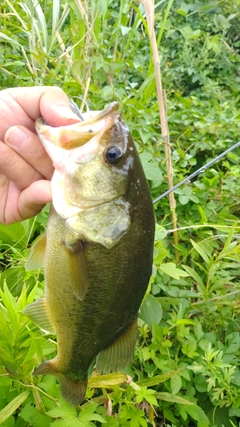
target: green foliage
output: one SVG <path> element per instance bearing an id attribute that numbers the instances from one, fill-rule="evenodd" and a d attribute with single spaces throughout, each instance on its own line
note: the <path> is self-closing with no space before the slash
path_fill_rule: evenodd
<path id="1" fill-rule="evenodd" d="M 240 414 L 240 298 L 239 150 L 235 150 L 195 180 L 176 191 L 179 243 L 177 247 L 181 261 L 176 264 L 168 198 L 163 199 L 156 207 L 157 219 L 153 274 L 139 314 L 139 338 L 134 360 L 124 373 L 90 379 L 86 400 L 80 408 L 73 409 L 61 399 L 57 381 L 53 376 L 35 377 L 31 373 L 42 360 L 54 357 L 57 345 L 53 338 L 44 336 L 21 312 L 26 305 L 43 294 L 43 271 L 27 272 L 24 267 L 32 241 L 43 231 L 47 223 L 47 209 L 35 218 L 19 224 L 0 226 L 0 257 L 1 265 L 0 288 L 0 423 L 3 427 L 94 426 L 119 427 L 152 426 L 181 427 L 186 426 L 237 427 Z M 91 108 L 100 109 L 113 99 L 118 100 L 138 147 L 140 155 L 154 198 L 167 189 L 163 141 L 160 135 L 153 63 L 144 8 L 140 2 L 122 0 L 74 1 L 28 0 L 24 2 L 4 0 L 0 6 L 0 88 L 39 85 L 59 85 L 71 96 L 83 96 Z M 208 2 L 204 0 L 161 0 L 155 4 L 155 20 L 164 86 L 166 94 L 175 184 L 240 139 L 239 118 L 240 61 L 239 14 L 239 0 Z"/>

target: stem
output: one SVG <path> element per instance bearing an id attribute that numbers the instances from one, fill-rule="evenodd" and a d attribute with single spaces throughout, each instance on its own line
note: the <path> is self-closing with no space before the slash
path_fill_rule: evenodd
<path id="1" fill-rule="evenodd" d="M 173 175 L 171 155 L 171 151 L 170 140 L 167 117 L 166 110 L 166 101 L 165 94 L 162 87 L 162 80 L 161 75 L 160 60 L 158 52 L 158 48 L 154 26 L 154 0 L 142 0 L 145 9 L 148 27 L 149 34 L 153 57 L 155 77 L 156 82 L 157 96 L 161 128 L 162 137 L 164 142 L 164 146 L 166 162 L 167 175 L 168 187 L 169 189 L 173 187 Z M 174 194 L 172 191 L 169 195 L 169 203 L 170 205 L 173 231 L 174 243 L 176 246 L 178 243 L 178 233 L 176 229 L 177 225 L 176 204 Z M 176 262 L 179 262 L 179 253 L 176 247 L 175 249 L 175 258 Z"/>
<path id="2" fill-rule="evenodd" d="M 56 30 L 56 36 L 59 43 L 61 49 L 64 54 L 69 65 L 72 69 L 73 62 L 68 52 L 62 39 L 58 30 Z M 82 88 L 84 87 L 83 83 L 79 75 L 76 75 L 74 76 Z"/>

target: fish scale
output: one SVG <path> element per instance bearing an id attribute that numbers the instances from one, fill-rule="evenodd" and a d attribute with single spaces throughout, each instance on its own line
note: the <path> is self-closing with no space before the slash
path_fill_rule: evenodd
<path id="1" fill-rule="evenodd" d="M 84 129 L 84 144 L 76 147 L 76 140 L 81 140 L 81 122 L 71 126 L 71 137 L 74 141 L 73 148 L 68 137 L 69 126 L 63 127 L 54 130 L 42 122 L 37 122 L 38 133 L 57 170 L 52 182 L 53 204 L 50 211 L 46 237 L 46 248 L 44 262 L 45 288 L 45 296 L 24 309 L 24 313 L 46 331 L 46 325 L 55 330 L 59 350 L 55 359 L 43 362 L 35 371 L 35 375 L 52 374 L 58 377 L 63 397 L 74 406 L 80 404 L 84 398 L 88 379 L 95 361 L 97 370 L 104 373 L 121 370 L 128 364 L 133 356 L 137 335 L 137 314 L 151 275 L 154 234 L 154 215 L 150 190 L 139 158 L 131 136 L 125 124 L 119 116 L 114 102 L 105 109 L 92 117 L 90 112 L 90 120 L 95 139 L 93 144 L 91 136 L 86 142 L 86 134 Z M 28 268 L 31 268 L 31 260 L 36 258 L 39 242 L 33 249 L 28 262 Z M 97 179 L 101 180 L 100 185 L 92 185 Z M 84 116 L 85 130 L 89 118 Z M 73 166 L 72 172 L 69 166 L 69 160 Z M 80 202 L 84 194 L 84 205 Z"/>

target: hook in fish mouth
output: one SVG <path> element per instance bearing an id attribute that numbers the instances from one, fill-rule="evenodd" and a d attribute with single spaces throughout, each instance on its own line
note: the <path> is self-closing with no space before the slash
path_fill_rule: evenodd
<path id="1" fill-rule="evenodd" d="M 78 147 L 87 143 L 95 136 L 102 134 L 110 129 L 113 125 L 119 114 L 118 111 L 119 106 L 117 102 L 113 102 L 100 111 L 88 111 L 85 113 L 80 113 L 82 117 L 81 119 L 79 115 L 79 122 L 65 126 L 53 127 L 46 124 L 42 118 L 36 120 L 35 124 L 37 132 L 40 138 L 43 138 L 51 142 L 56 145 L 68 150 Z"/>

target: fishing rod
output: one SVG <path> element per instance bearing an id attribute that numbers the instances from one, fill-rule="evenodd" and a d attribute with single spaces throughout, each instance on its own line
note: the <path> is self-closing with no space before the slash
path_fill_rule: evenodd
<path id="1" fill-rule="evenodd" d="M 230 152 L 234 150 L 235 148 L 240 147 L 240 140 L 239 142 L 235 144 L 229 148 L 212 160 L 191 174 L 183 180 L 165 192 L 159 196 L 154 200 L 153 199 L 153 204 L 157 203 L 160 200 L 169 194 L 174 191 L 182 185 L 189 182 L 194 178 L 200 174 L 206 171 L 206 169 L 210 167 L 218 161 L 224 157 Z"/>

